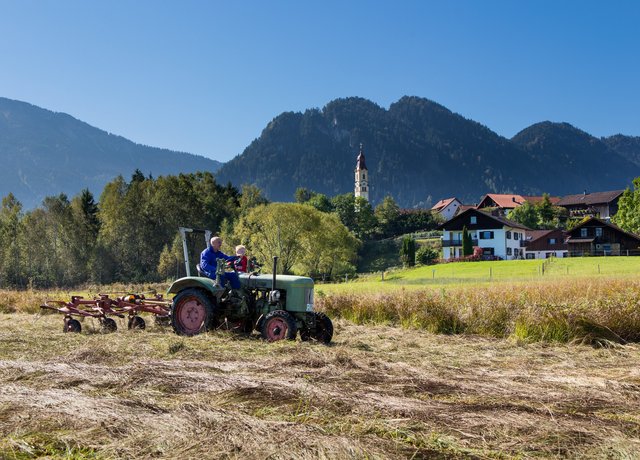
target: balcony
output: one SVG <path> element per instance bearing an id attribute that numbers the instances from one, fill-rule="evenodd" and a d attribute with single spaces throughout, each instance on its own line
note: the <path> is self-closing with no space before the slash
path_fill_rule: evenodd
<path id="1" fill-rule="evenodd" d="M 462 247 L 462 240 L 444 240 L 443 238 L 442 243 L 442 247 Z M 478 240 L 476 239 L 472 239 L 472 245 L 474 246 L 478 246 Z"/>

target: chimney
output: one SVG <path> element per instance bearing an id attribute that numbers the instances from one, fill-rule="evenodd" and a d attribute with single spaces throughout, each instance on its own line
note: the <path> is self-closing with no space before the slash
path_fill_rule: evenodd
<path id="1" fill-rule="evenodd" d="M 588 195 L 587 194 L 587 190 L 585 189 L 583 193 L 584 196 Z"/>
<path id="2" fill-rule="evenodd" d="M 516 200 L 515 195 L 514 197 L 513 195 L 512 200 L 515 204 Z"/>

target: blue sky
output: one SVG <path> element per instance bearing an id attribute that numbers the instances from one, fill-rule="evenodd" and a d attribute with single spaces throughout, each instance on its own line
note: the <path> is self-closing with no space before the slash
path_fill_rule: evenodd
<path id="1" fill-rule="evenodd" d="M 640 137 L 640 2 L 575 0 L 535 1 L 373 1 L 244 1 L 0 0 L 0 95 L 69 114 L 92 125 L 143 144 L 190 152 L 225 161 L 242 152 L 270 121 L 281 112 L 320 108 L 337 97 L 362 96 L 386 108 L 405 94 L 428 98 L 509 138 L 535 121 L 566 121 L 598 137 L 621 133 Z"/>

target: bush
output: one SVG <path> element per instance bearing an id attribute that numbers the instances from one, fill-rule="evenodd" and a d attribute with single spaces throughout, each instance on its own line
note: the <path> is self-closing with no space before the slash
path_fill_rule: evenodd
<path id="1" fill-rule="evenodd" d="M 429 265 L 439 258 L 439 252 L 432 248 L 427 246 L 423 246 L 418 249 L 416 253 L 416 262 L 425 265 Z"/>

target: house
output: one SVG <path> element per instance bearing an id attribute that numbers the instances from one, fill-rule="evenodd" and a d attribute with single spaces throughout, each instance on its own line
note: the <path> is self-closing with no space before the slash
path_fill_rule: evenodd
<path id="1" fill-rule="evenodd" d="M 528 228 L 520 224 L 501 217 L 492 215 L 480 210 L 471 208 L 462 212 L 438 227 L 443 233 L 442 241 L 443 253 L 443 259 L 450 259 L 462 256 L 462 235 L 465 225 L 472 238 L 473 245 L 482 248 L 483 257 L 488 258 L 515 259 L 524 257 L 520 243 L 523 239 Z"/>
<path id="2" fill-rule="evenodd" d="M 607 220 L 617 212 L 619 199 L 625 190 L 617 190 L 604 192 L 588 193 L 586 191 L 582 194 L 564 196 L 558 201 L 557 205 L 566 208 L 569 212 L 570 216 L 574 217 L 589 216 L 596 217 Z"/>
<path id="3" fill-rule="evenodd" d="M 526 232 L 524 241 L 521 242 L 521 246 L 524 246 L 525 259 L 542 259 L 552 257 L 568 257 L 568 244 L 565 242 L 566 236 L 562 229 L 554 229 L 552 230 L 530 230 Z"/>
<path id="4" fill-rule="evenodd" d="M 566 241 L 568 245 L 569 256 L 598 255 L 640 255 L 640 236 L 625 231 L 615 225 L 608 222 L 602 219 L 592 217 L 578 225 L 568 232 L 569 235 Z"/>
<path id="5" fill-rule="evenodd" d="M 441 200 L 432 207 L 431 210 L 439 214 L 446 220 L 450 219 L 457 213 L 459 209 L 462 205 L 462 202 L 455 197 L 450 198 Z"/>
<path id="6" fill-rule="evenodd" d="M 544 200 L 544 196 L 525 196 L 517 194 L 487 194 L 482 197 L 477 207 L 478 209 L 489 208 L 496 208 L 499 210 L 498 214 L 506 216 L 508 212 L 526 202 L 536 205 Z M 555 205 L 561 198 L 556 197 L 550 197 L 550 202 Z"/>

